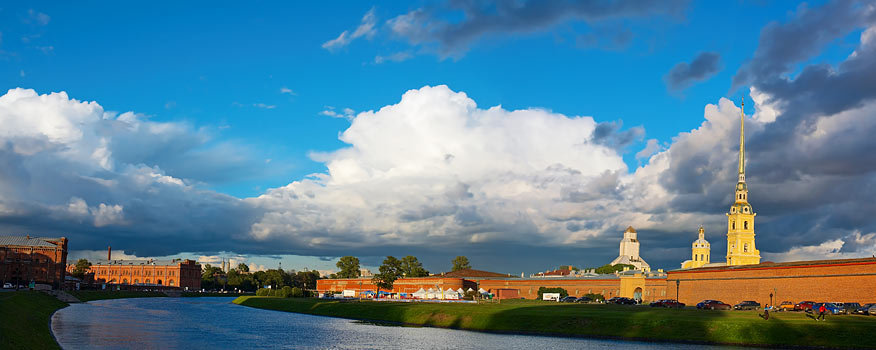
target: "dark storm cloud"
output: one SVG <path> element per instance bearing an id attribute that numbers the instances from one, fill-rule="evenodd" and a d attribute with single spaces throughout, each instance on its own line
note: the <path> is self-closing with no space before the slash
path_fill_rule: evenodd
<path id="1" fill-rule="evenodd" d="M 733 80 L 733 88 L 767 79 L 774 79 L 787 72 L 797 63 L 818 54 L 825 46 L 840 37 L 854 30 L 865 26 L 873 20 L 872 4 L 864 1 L 854 1 L 836 0 L 817 8 L 811 8 L 805 3 L 799 6 L 793 19 L 783 24 L 774 21 L 762 29 L 758 48 L 750 61 L 740 68 Z"/>
<path id="2" fill-rule="evenodd" d="M 746 123 L 747 173 L 751 201 L 757 215 L 758 247 L 765 258 L 788 259 L 808 259 L 844 256 L 830 250 L 839 239 L 843 254 L 871 255 L 875 247 L 867 234 L 876 232 L 876 222 L 871 214 L 876 211 L 872 199 L 876 194 L 876 140 L 872 137 L 876 132 L 876 84 L 876 47 L 873 4 L 852 1 L 834 1 L 817 8 L 802 6 L 788 23 L 772 23 L 762 30 L 760 44 L 752 60 L 740 69 L 734 80 L 734 87 L 744 84 L 752 85 L 752 96 L 761 98 L 760 109 L 769 107 L 778 111 L 775 120 L 750 120 Z M 674 194 L 669 206 L 673 211 L 685 213 L 706 213 L 725 212 L 732 201 L 732 185 L 735 181 L 735 157 L 738 150 L 738 118 L 730 106 L 721 105 L 721 117 L 707 117 L 710 123 L 696 131 L 700 134 L 676 138 L 672 146 L 670 166 L 660 177 L 662 185 Z M 861 42 L 845 60 L 835 65 L 813 64 L 795 68 L 801 62 L 819 54 L 823 47 L 857 30 L 863 30 Z M 707 228 L 707 238 L 712 241 L 714 249 L 724 245 L 722 234 L 710 236 Z M 797 76 L 787 74 L 799 69 Z M 717 217 L 712 225 L 721 224 Z"/>
<path id="3" fill-rule="evenodd" d="M 622 126 L 622 122 L 618 121 L 614 122 L 602 122 L 597 125 L 593 132 L 592 139 L 594 143 L 600 144 L 611 148 L 620 150 L 625 148 L 634 142 L 639 141 L 645 134 L 644 128 L 640 126 L 621 131 Z"/>
<path id="4" fill-rule="evenodd" d="M 664 81 L 670 90 L 680 90 L 688 87 L 696 82 L 707 80 L 716 74 L 721 68 L 721 58 L 719 54 L 714 52 L 702 52 L 695 57 L 690 63 L 684 62 L 677 63 L 664 77 Z"/>
<path id="5" fill-rule="evenodd" d="M 437 43 L 439 51 L 444 55 L 455 54 L 466 50 L 467 46 L 482 37 L 493 34 L 526 33 L 544 30 L 561 23 L 572 20 L 594 22 L 611 19 L 644 16 L 666 15 L 681 17 L 687 6 L 687 1 L 671 1 L 667 2 L 647 1 L 628 2 L 624 1 L 573 1 L 567 0 L 521 1 L 507 0 L 493 1 L 461 0 L 450 2 L 447 7 L 436 7 L 422 8 L 397 17 L 388 22 L 394 33 L 408 39 L 412 44 L 429 43 Z M 633 37 L 622 32 L 613 41 L 618 45 L 623 45 Z M 446 21 L 447 17 L 458 17 L 461 13 L 463 20 L 455 22 Z"/>

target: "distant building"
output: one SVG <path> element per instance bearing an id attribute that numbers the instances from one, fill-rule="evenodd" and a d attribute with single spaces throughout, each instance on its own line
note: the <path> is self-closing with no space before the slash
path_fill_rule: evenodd
<path id="1" fill-rule="evenodd" d="M 94 274 L 94 282 L 120 285 L 153 286 L 187 288 L 191 290 L 197 290 L 201 288 L 201 266 L 195 261 L 187 259 L 159 260 L 112 260 L 108 251 L 108 260 L 104 260 L 93 262 L 89 272 Z"/>
<path id="2" fill-rule="evenodd" d="M 55 288 L 61 288 L 65 279 L 68 240 L 64 237 L 56 238 L 35 237 L 25 236 L 0 236 L 0 283 L 12 283 L 16 285 L 25 285 L 32 281 L 41 284 L 48 284 Z"/>
<path id="3" fill-rule="evenodd" d="M 632 265 L 638 270 L 650 270 L 650 266 L 639 256 L 639 243 L 636 230 L 630 225 L 623 234 L 623 238 L 620 243 L 619 252 L 619 256 L 611 262 L 611 265 L 623 264 Z"/>
<path id="4" fill-rule="evenodd" d="M 683 262 L 681 268 L 684 269 L 701 267 L 710 264 L 710 243 L 705 238 L 705 231 L 702 225 L 699 229 L 699 236 L 697 240 L 692 243 L 692 258 Z"/>

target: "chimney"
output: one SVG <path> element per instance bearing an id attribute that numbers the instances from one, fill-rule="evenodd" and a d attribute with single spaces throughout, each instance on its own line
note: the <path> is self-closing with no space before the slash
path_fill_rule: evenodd
<path id="1" fill-rule="evenodd" d="M 111 257 L 111 246 L 108 246 L 107 259 L 108 261 L 112 260 Z"/>

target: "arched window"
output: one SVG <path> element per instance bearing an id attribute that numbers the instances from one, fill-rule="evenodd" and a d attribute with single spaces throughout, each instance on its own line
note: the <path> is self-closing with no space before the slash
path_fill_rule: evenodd
<path id="1" fill-rule="evenodd" d="M 735 230 L 735 221 L 733 222 L 731 222 L 731 229 Z"/>
<path id="2" fill-rule="evenodd" d="M 694 261 L 697 261 L 697 255 L 694 255 Z"/>
<path id="3" fill-rule="evenodd" d="M 168 281 L 168 285 L 170 286 L 174 286 L 175 284 L 174 279 L 173 281 L 172 279 Z"/>
<path id="4" fill-rule="evenodd" d="M 746 221 L 743 222 L 744 226 L 743 224 L 745 230 L 749 229 L 748 228 L 748 222 Z"/>
<path id="5" fill-rule="evenodd" d="M 704 254 L 700 254 L 700 261 L 705 261 L 704 258 Z"/>
<path id="6" fill-rule="evenodd" d="M 156 283 L 158 284 L 156 285 L 162 285 L 162 280 L 158 279 Z"/>
<path id="7" fill-rule="evenodd" d="M 146 284 L 150 284 L 150 282 L 151 284 L 150 279 L 146 279 L 145 282 Z"/>
<path id="8" fill-rule="evenodd" d="M 134 284 L 139 284 L 139 280 L 137 279 L 135 279 L 134 282 Z"/>
<path id="9" fill-rule="evenodd" d="M 743 250 L 744 252 L 748 252 L 748 243 L 745 243 L 744 246 Z"/>
<path id="10" fill-rule="evenodd" d="M 127 279 L 123 279 L 122 284 L 126 285 L 128 284 L 128 280 Z"/>

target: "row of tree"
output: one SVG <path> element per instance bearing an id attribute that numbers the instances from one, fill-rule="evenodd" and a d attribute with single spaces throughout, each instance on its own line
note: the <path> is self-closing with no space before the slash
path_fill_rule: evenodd
<path id="1" fill-rule="evenodd" d="M 396 272 L 400 273 L 400 277 L 424 277 L 429 276 L 429 271 L 425 269 L 416 257 L 409 255 L 399 259 L 389 255 L 381 267 L 384 270 L 394 273 Z M 336 264 L 339 271 L 328 278 L 357 278 L 361 276 L 361 268 L 359 258 L 352 256 L 345 256 L 340 258 Z M 471 269 L 468 258 L 464 256 L 458 256 L 452 260 L 452 271 L 456 271 L 464 269 Z"/>
<path id="2" fill-rule="evenodd" d="M 320 277 L 319 273 L 315 271 L 297 271 L 293 270 L 285 271 L 282 269 L 272 269 L 264 271 L 258 271 L 250 273 L 249 268 L 244 264 L 239 264 L 237 268 L 230 269 L 227 273 L 223 273 L 220 267 L 205 264 L 202 269 L 201 284 L 201 288 L 209 290 L 217 290 L 221 289 L 230 290 L 235 289 L 243 291 L 255 291 L 260 288 L 281 289 L 287 286 L 291 288 L 299 288 L 304 290 L 316 288 L 316 282 Z"/>

